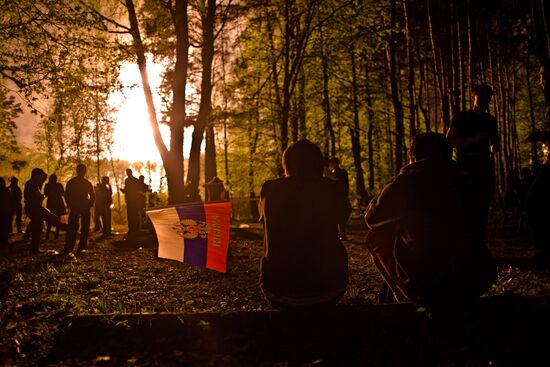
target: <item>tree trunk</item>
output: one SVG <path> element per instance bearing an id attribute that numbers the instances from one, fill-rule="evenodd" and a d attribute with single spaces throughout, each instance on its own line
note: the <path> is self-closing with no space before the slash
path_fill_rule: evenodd
<path id="1" fill-rule="evenodd" d="M 397 80 L 396 46 L 396 30 L 395 32 L 397 17 L 396 0 L 391 0 L 391 12 L 390 29 L 391 27 L 389 46 L 388 50 L 389 54 L 389 65 L 390 81 L 391 95 L 395 116 L 395 131 L 396 135 L 395 154 L 395 173 L 399 172 L 403 165 L 403 142 L 404 134 L 403 107 L 399 95 Z"/>
<path id="2" fill-rule="evenodd" d="M 191 201 L 198 199 L 200 174 L 200 150 L 204 136 L 204 133 L 211 115 L 212 106 L 211 102 L 212 94 L 212 68 L 214 53 L 214 32 L 216 9 L 216 0 L 207 0 L 206 14 L 202 15 L 201 19 L 203 39 L 202 40 L 201 61 L 202 67 L 201 90 L 201 96 L 198 115 L 194 125 L 192 140 L 189 157 L 189 165 L 186 183 Z"/>

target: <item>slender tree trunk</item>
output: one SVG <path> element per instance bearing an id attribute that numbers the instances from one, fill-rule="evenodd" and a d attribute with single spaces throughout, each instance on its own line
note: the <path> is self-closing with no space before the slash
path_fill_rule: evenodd
<path id="1" fill-rule="evenodd" d="M 367 135 L 368 161 L 368 188 L 370 193 L 374 192 L 375 178 L 374 153 L 373 145 L 374 125 L 374 114 L 370 83 L 368 60 L 366 54 L 364 54 L 364 60 L 363 60 L 365 79 L 364 91 L 365 95 L 365 99 L 367 110 L 367 122 L 368 126 Z"/>
<path id="2" fill-rule="evenodd" d="M 390 34 L 389 49 L 388 47 L 389 57 L 389 67 L 390 79 L 391 95 L 395 116 L 395 131 L 396 135 L 395 158 L 395 171 L 397 174 L 403 165 L 403 149 L 404 127 L 403 107 L 400 99 L 397 80 L 396 43 L 396 31 L 395 31 L 397 19 L 397 9 L 396 0 L 391 0 L 391 12 L 390 27 L 392 30 Z"/>
<path id="3" fill-rule="evenodd" d="M 199 191 L 200 169 L 200 149 L 204 136 L 205 130 L 210 121 L 212 106 L 212 68 L 214 53 L 214 32 L 216 9 L 216 0 L 207 0 L 206 14 L 203 14 L 201 19 L 203 40 L 201 55 L 202 67 L 201 90 L 201 96 L 198 115 L 194 125 L 194 129 L 192 135 L 192 140 L 189 157 L 189 165 L 186 183 L 192 200 L 196 199 Z"/>
<path id="4" fill-rule="evenodd" d="M 320 54 L 323 79 L 323 96 L 322 105 L 325 116 L 324 120 L 325 122 L 325 143 L 324 152 L 326 156 L 336 156 L 335 135 L 332 123 L 331 110 L 329 87 L 329 60 L 325 53 L 324 36 L 322 23 L 319 29 L 320 37 Z"/>
<path id="5" fill-rule="evenodd" d="M 407 53 L 408 69 L 408 84 L 409 122 L 409 139 L 412 139 L 416 134 L 416 109 L 415 86 L 415 75 L 413 55 L 413 41 L 411 35 L 412 22 L 411 15 L 411 9 L 410 0 L 403 0 L 403 4 L 405 12 L 406 24 Z"/>

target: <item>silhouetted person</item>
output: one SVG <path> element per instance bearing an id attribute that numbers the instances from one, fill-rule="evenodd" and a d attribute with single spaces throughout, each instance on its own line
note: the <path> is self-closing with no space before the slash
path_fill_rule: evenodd
<path id="1" fill-rule="evenodd" d="M 344 294 L 348 281 L 348 264 L 346 251 L 338 237 L 338 223 L 345 210 L 344 203 L 344 189 L 337 181 L 323 177 L 323 157 L 319 147 L 307 140 L 300 140 L 286 149 L 282 159 L 285 177 L 267 181 L 263 184 L 260 195 L 259 212 L 264 225 L 264 243 L 265 249 L 261 264 L 261 287 L 264 294 L 274 307 L 282 309 L 297 309 L 321 307 L 335 305 Z"/>
<path id="2" fill-rule="evenodd" d="M 127 176 L 124 187 L 121 191 L 125 194 L 126 205 L 127 209 L 128 231 L 127 236 L 131 237 L 135 235 L 139 232 L 140 226 L 140 217 L 139 210 L 140 212 L 139 201 L 139 192 L 141 188 L 141 184 L 138 179 L 134 176 L 131 169 L 127 169 L 126 172 Z"/>
<path id="3" fill-rule="evenodd" d="M 348 172 L 344 169 L 339 166 L 340 162 L 337 157 L 332 157 L 329 162 L 329 169 L 332 175 L 332 177 L 341 183 L 344 189 L 345 193 L 345 199 L 346 211 L 342 217 L 339 222 L 339 235 L 341 240 L 347 240 L 346 229 L 347 222 L 351 213 L 352 209 L 351 205 L 349 201 L 349 179 Z"/>
<path id="4" fill-rule="evenodd" d="M 9 190 L 12 197 L 12 201 L 14 206 L 13 214 L 15 217 L 15 222 L 17 230 L 17 234 L 22 232 L 22 202 L 23 194 L 21 190 L 18 185 L 18 179 L 15 177 L 11 177 L 10 182 Z M 10 223 L 10 230 L 12 228 Z M 10 222 L 11 224 L 14 218 Z"/>
<path id="5" fill-rule="evenodd" d="M 48 181 L 44 187 L 44 195 L 47 199 L 46 203 L 46 207 L 59 218 L 67 213 L 64 201 L 64 196 L 65 194 L 63 186 L 61 183 L 57 182 L 57 177 L 55 174 L 51 174 Z M 49 223 L 47 223 L 45 239 L 48 240 L 52 225 Z M 56 226 L 55 237 L 53 238 L 58 239 L 59 235 L 59 228 Z"/>
<path id="6" fill-rule="evenodd" d="M 140 175 L 138 179 L 139 183 L 138 190 L 138 198 L 139 214 L 139 218 L 140 228 L 143 228 L 145 226 L 147 217 L 146 216 L 145 210 L 147 206 L 147 195 L 149 191 L 149 186 L 145 182 L 145 175 Z"/>
<path id="7" fill-rule="evenodd" d="M 67 182 L 65 196 L 68 208 L 69 208 L 68 228 L 66 237 L 65 252 L 72 252 L 75 246 L 77 233 L 80 224 L 80 236 L 76 253 L 87 249 L 88 235 L 89 234 L 91 210 L 95 200 L 95 195 L 92 183 L 85 178 L 87 167 L 82 163 L 77 165 L 76 170 L 77 175 Z"/>
<path id="8" fill-rule="evenodd" d="M 464 174 L 458 164 L 452 160 L 452 147 L 441 133 L 418 134 L 412 142 L 409 155 L 410 164 L 402 168 L 397 177 L 383 189 L 381 193 L 370 202 L 365 215 L 365 221 L 370 230 L 366 242 L 375 264 L 398 301 L 413 301 L 435 306 L 448 306 L 470 303 L 490 288 L 496 277 L 495 268 L 487 248 L 478 248 L 472 244 L 470 230 L 466 225 Z"/>
<path id="9" fill-rule="evenodd" d="M 14 208 L 14 203 L 11 194 L 9 190 L 6 186 L 5 180 L 0 176 L 0 248 L 8 245 L 8 240 L 11 229 L 11 225 Z"/>
<path id="10" fill-rule="evenodd" d="M 539 169 L 528 191 L 526 199 L 526 210 L 529 220 L 530 229 L 537 252 L 533 260 L 535 265 L 546 266 L 550 266 L 550 164 L 549 157 L 547 154 L 545 161 Z"/>
<path id="11" fill-rule="evenodd" d="M 41 205 L 44 197 L 41 191 L 43 185 L 48 175 L 41 168 L 34 168 L 31 173 L 31 178 L 25 183 L 24 190 L 24 205 L 25 213 L 30 220 L 27 230 L 30 234 L 31 245 L 30 252 L 31 255 L 40 253 L 39 246 L 42 233 L 43 222 L 44 220 L 53 225 L 62 229 L 66 229 L 67 225 L 60 222 L 57 216 Z"/>
<path id="12" fill-rule="evenodd" d="M 95 191 L 94 216 L 97 216 L 98 223 L 96 225 L 97 230 L 102 230 L 102 234 L 106 236 L 107 235 L 111 234 L 111 216 L 112 192 L 112 188 L 109 182 L 109 176 L 103 176 L 100 183 L 97 184 L 94 189 Z"/>
<path id="13" fill-rule="evenodd" d="M 215 176 L 208 182 L 204 185 L 205 189 L 205 201 L 217 201 L 226 200 L 225 196 L 226 192 L 223 182 L 219 177 Z"/>
<path id="14" fill-rule="evenodd" d="M 498 139 L 497 122 L 496 118 L 487 112 L 493 93 L 492 88 L 484 83 L 475 88 L 473 95 L 474 109 L 461 112 L 454 116 L 447 134 L 448 140 L 457 151 L 457 161 L 467 175 L 466 191 L 468 227 L 472 228 L 475 240 L 481 242 L 484 247 L 489 210 L 494 192 L 495 180 L 493 155 L 500 151 L 500 144 Z"/>

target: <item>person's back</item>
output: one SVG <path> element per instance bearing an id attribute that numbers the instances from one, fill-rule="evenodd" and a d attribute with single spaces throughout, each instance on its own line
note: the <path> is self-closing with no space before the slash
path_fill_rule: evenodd
<path id="1" fill-rule="evenodd" d="M 404 167 L 394 181 L 385 187 L 381 194 L 372 201 L 367 210 L 365 220 L 371 231 L 367 239 L 367 243 L 380 271 L 382 272 L 390 287 L 397 295 L 399 300 L 413 300 L 431 303 L 466 297 L 470 299 L 486 291 L 492 280 L 490 265 L 484 262 L 483 253 L 472 246 L 471 229 L 467 227 L 464 203 L 465 197 L 464 176 L 458 165 L 450 159 L 451 146 L 445 147 L 444 137 L 440 134 L 429 133 L 417 137 L 421 144 L 440 146 L 448 152 L 440 156 L 419 154 L 419 159 L 414 159 L 412 163 Z M 411 151 L 416 148 L 413 144 Z"/>
<path id="2" fill-rule="evenodd" d="M 312 307 L 325 304 L 335 304 L 344 294 L 348 279 L 347 256 L 345 249 L 338 238 L 338 221 L 344 210 L 343 189 L 338 182 L 322 177 L 322 155 L 319 150 L 319 173 L 311 175 L 291 174 L 286 177 L 265 182 L 262 188 L 259 207 L 264 226 L 264 237 L 265 253 L 262 260 L 261 279 L 262 290 L 275 307 L 284 308 Z M 283 158 L 303 148 L 315 151 L 319 149 L 311 142 L 303 140 L 290 147 Z"/>
<path id="3" fill-rule="evenodd" d="M 67 182 L 66 189 L 66 201 L 68 206 L 72 208 L 91 208 L 94 201 L 92 197 L 91 193 L 93 193 L 93 186 L 90 181 L 83 177 L 76 176 L 72 178 Z"/>

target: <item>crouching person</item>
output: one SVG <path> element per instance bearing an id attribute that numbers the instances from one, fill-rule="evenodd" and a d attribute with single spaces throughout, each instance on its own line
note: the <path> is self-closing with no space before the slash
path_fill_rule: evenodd
<path id="1" fill-rule="evenodd" d="M 404 167 L 395 179 L 384 188 L 380 195 L 372 200 L 366 211 L 365 220 L 370 230 L 367 236 L 367 246 L 377 267 L 398 302 L 418 302 L 429 306 L 452 305 L 456 307 L 472 302 L 490 288 L 496 277 L 495 268 L 489 252 L 484 243 L 473 243 L 470 229 L 466 227 L 468 213 L 464 212 L 464 175 L 452 158 L 452 148 L 443 135 L 435 132 L 417 135 L 411 145 L 409 156 L 410 164 Z"/>
<path id="2" fill-rule="evenodd" d="M 319 147 L 307 140 L 300 140 L 285 150 L 282 160 L 285 177 L 265 182 L 261 190 L 259 210 L 264 226 L 264 241 L 265 251 L 261 263 L 261 286 L 263 293 L 275 308 L 290 310 L 321 308 L 335 305 L 344 294 L 348 281 L 348 263 L 346 251 L 338 237 L 338 224 L 345 211 L 345 194 L 342 186 L 339 182 L 323 177 L 323 157 Z"/>

